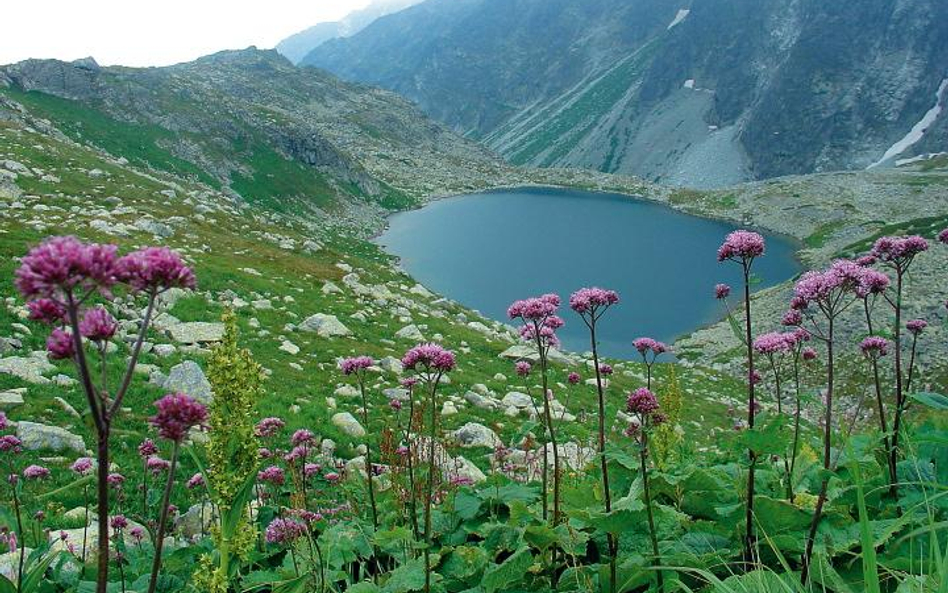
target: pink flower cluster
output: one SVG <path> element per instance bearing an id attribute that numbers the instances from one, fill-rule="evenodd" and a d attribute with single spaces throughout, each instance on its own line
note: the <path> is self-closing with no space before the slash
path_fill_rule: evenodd
<path id="1" fill-rule="evenodd" d="M 80 332 L 82 336 L 93 341 L 100 342 L 108 341 L 113 337 L 117 330 L 118 324 L 114 318 L 108 313 L 104 307 L 96 307 L 86 311 L 79 325 Z"/>
<path id="2" fill-rule="evenodd" d="M 886 339 L 878 336 L 869 336 L 860 343 L 860 349 L 867 358 L 878 358 L 887 355 L 888 351 L 889 343 Z"/>
<path id="3" fill-rule="evenodd" d="M 914 319 L 906 322 L 906 329 L 912 334 L 916 336 L 921 334 L 928 325 L 927 321 L 923 319 Z"/>
<path id="4" fill-rule="evenodd" d="M 580 289 L 572 294 L 569 301 L 570 307 L 576 312 L 581 314 L 590 313 L 594 315 L 599 309 L 611 306 L 619 302 L 619 296 L 615 291 L 594 287 Z"/>
<path id="5" fill-rule="evenodd" d="M 272 484 L 278 486 L 285 484 L 285 474 L 283 469 L 277 466 L 270 466 L 259 472 L 257 477 L 259 481 Z"/>
<path id="6" fill-rule="evenodd" d="M 366 356 L 357 356 L 359 357 L 346 358 L 339 362 L 339 367 L 345 376 L 359 373 L 367 369 L 375 364 L 373 358 Z"/>
<path id="7" fill-rule="evenodd" d="M 417 345 L 406 352 L 402 359 L 403 368 L 411 370 L 418 370 L 446 372 L 454 369 L 456 365 L 456 359 L 454 353 L 437 344 L 431 343 Z"/>
<path id="8" fill-rule="evenodd" d="M 779 332 L 772 332 L 763 334 L 754 340 L 753 347 L 756 352 L 763 354 L 773 354 L 789 352 L 795 346 L 797 342 L 794 332 L 783 333 Z"/>
<path id="9" fill-rule="evenodd" d="M 902 265 L 910 261 L 917 255 L 928 250 L 929 246 L 928 242 L 923 237 L 916 235 L 900 237 L 883 237 L 878 239 L 873 246 L 871 251 L 871 255 L 881 261 L 893 263 L 897 265 Z"/>
<path id="10" fill-rule="evenodd" d="M 30 465 L 22 471 L 23 477 L 29 480 L 35 480 L 48 478 L 51 473 L 49 469 L 43 466 L 35 465 Z"/>
<path id="11" fill-rule="evenodd" d="M 578 384 L 582 380 L 579 374 L 575 372 L 570 372 L 567 377 L 567 382 L 572 385 Z"/>
<path id="12" fill-rule="evenodd" d="M 259 421 L 255 427 L 255 435 L 262 438 L 269 438 L 274 436 L 285 426 L 285 422 L 281 418 L 275 417 L 268 417 Z"/>
<path id="13" fill-rule="evenodd" d="M 520 318 L 526 321 L 542 321 L 549 316 L 554 315 L 561 302 L 560 297 L 555 294 L 546 294 L 539 297 L 535 297 L 516 301 L 508 307 L 508 316 L 512 319 Z"/>
<path id="14" fill-rule="evenodd" d="M 731 291 L 731 287 L 727 284 L 720 283 L 715 285 L 715 298 L 719 300 L 726 299 L 730 295 Z"/>
<path id="15" fill-rule="evenodd" d="M 146 458 L 145 465 L 146 469 L 154 475 L 159 475 L 169 470 L 171 465 L 169 461 L 155 455 Z"/>
<path id="16" fill-rule="evenodd" d="M 744 230 L 737 230 L 730 233 L 718 250 L 718 261 L 721 262 L 728 260 L 737 260 L 748 261 L 763 255 L 765 251 L 765 240 L 761 235 L 755 232 Z"/>
<path id="17" fill-rule="evenodd" d="M 165 290 L 171 288 L 195 289 L 196 285 L 196 279 L 190 268 L 186 265 L 178 254 L 166 247 L 148 247 L 128 254 L 119 260 L 117 268 L 117 275 L 120 280 L 128 284 L 136 291 Z"/>
<path id="18" fill-rule="evenodd" d="M 290 544 L 306 534 L 307 530 L 306 525 L 297 520 L 288 518 L 275 518 L 268 526 L 265 531 L 265 538 L 268 543 L 273 544 Z"/>
<path id="19" fill-rule="evenodd" d="M 157 446 L 153 440 L 149 439 L 145 439 L 142 443 L 140 443 L 137 449 L 139 456 L 145 459 L 152 456 L 157 454 L 159 450 Z"/>
<path id="20" fill-rule="evenodd" d="M 626 408 L 628 412 L 644 417 L 651 414 L 659 409 L 659 405 L 656 396 L 648 389 L 643 387 L 633 391 L 627 396 Z"/>
<path id="21" fill-rule="evenodd" d="M 664 343 L 649 337 L 642 337 L 634 340 L 633 345 L 635 348 L 643 357 L 650 353 L 657 357 L 659 355 L 668 352 L 668 346 Z"/>
<path id="22" fill-rule="evenodd" d="M 86 457 L 76 459 L 69 469 L 78 475 L 84 476 L 91 472 L 94 466 L 93 459 Z"/>
<path id="23" fill-rule="evenodd" d="M 117 246 L 113 245 L 85 244 L 74 237 L 53 237 L 34 248 L 24 257 L 16 275 L 15 283 L 17 288 L 25 298 L 57 298 L 60 291 L 69 292 L 80 290 L 84 292 L 97 289 L 106 290 L 116 283 Z"/>
<path id="24" fill-rule="evenodd" d="M 72 359 L 75 354 L 75 345 L 72 333 L 60 328 L 54 328 L 46 340 L 47 351 L 50 359 L 55 360 L 63 360 Z"/>
<path id="25" fill-rule="evenodd" d="M 149 419 L 150 424 L 158 429 L 159 435 L 163 438 L 177 442 L 183 440 L 189 430 L 206 422 L 208 413 L 206 407 L 191 397 L 182 393 L 176 393 L 167 395 L 155 402 L 155 406 L 158 410 L 157 414 Z"/>
<path id="26" fill-rule="evenodd" d="M 824 271 L 810 271 L 804 274 L 794 287 L 794 298 L 790 305 L 795 309 L 805 309 L 811 304 L 820 302 L 827 303 L 843 292 L 854 290 L 861 285 L 866 268 L 847 260 L 838 260 Z"/>
<path id="27" fill-rule="evenodd" d="M 518 376 L 525 377 L 529 375 L 531 371 L 532 367 L 530 363 L 526 361 L 519 361 L 515 363 L 515 369 Z"/>

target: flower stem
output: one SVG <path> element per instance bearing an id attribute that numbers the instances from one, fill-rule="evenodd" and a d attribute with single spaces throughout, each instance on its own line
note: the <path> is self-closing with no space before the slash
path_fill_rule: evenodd
<path id="1" fill-rule="evenodd" d="M 155 553 L 147 593 L 154 593 L 161 564 L 161 559 L 169 509 L 170 497 L 174 480 L 175 471 L 179 452 L 180 443 L 176 440 L 174 444 L 166 483 L 162 500 L 162 504 L 155 544 Z"/>

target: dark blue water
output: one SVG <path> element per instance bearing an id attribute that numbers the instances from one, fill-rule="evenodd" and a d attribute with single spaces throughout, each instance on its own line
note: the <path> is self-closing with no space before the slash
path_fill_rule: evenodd
<path id="1" fill-rule="evenodd" d="M 601 350 L 611 357 L 632 358 L 635 352 L 630 342 L 637 337 L 648 336 L 668 342 L 722 316 L 721 304 L 714 299 L 714 285 L 722 281 L 733 285 L 737 297 L 741 280 L 737 263 L 717 263 L 716 251 L 727 233 L 737 228 L 730 224 L 686 215 L 657 204 L 618 195 L 576 191 L 527 188 L 467 195 L 435 202 L 421 209 L 393 215 L 388 229 L 377 241 L 390 253 L 399 257 L 405 270 L 428 287 L 494 319 L 506 321 L 506 309 L 513 300 L 553 291 L 563 297 L 561 316 L 568 322 L 559 333 L 566 349 L 585 352 L 590 347 L 587 327 L 567 306 L 569 295 L 578 288 L 594 285 L 618 291 L 621 300 L 603 318 L 599 332 Z M 761 283 L 754 288 L 769 286 L 791 278 L 800 270 L 794 257 L 795 245 L 784 237 L 767 236 L 767 254 L 755 262 L 754 271 Z"/>

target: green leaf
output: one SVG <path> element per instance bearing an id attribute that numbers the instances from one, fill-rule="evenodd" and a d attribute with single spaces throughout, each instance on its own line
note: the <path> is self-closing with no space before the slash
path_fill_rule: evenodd
<path id="1" fill-rule="evenodd" d="M 420 558 L 409 562 L 399 567 L 390 574 L 389 578 L 382 589 L 383 593 L 404 593 L 420 590 L 424 588 L 425 580 L 425 572 L 424 559 Z"/>
<path id="2" fill-rule="evenodd" d="M 467 491 L 460 491 L 456 496 L 454 502 L 454 510 L 462 520 L 470 520 L 477 516 L 482 504 L 481 498 Z"/>
<path id="3" fill-rule="evenodd" d="M 488 560 L 487 553 L 483 548 L 472 546 L 459 546 L 450 553 L 440 567 L 440 572 L 447 578 L 462 581 L 466 581 L 481 572 L 487 564 Z"/>
<path id="4" fill-rule="evenodd" d="M 16 593 L 16 585 L 0 573 L 0 593 Z"/>
<path id="5" fill-rule="evenodd" d="M 937 393 L 929 392 L 921 392 L 917 393 L 909 394 L 910 398 L 922 404 L 937 410 L 944 411 L 948 410 L 948 396 Z"/>
<path id="6" fill-rule="evenodd" d="M 547 525 L 534 525 L 526 528 L 524 532 L 524 540 L 530 545 L 539 550 L 545 550 L 559 539 L 557 534 L 552 528 Z"/>
<path id="7" fill-rule="evenodd" d="M 492 593 L 505 589 L 522 580 L 527 571 L 533 563 L 533 557 L 529 549 L 525 547 L 520 549 L 502 563 L 493 565 L 486 570 L 482 584 L 485 589 L 486 593 Z"/>
<path id="8" fill-rule="evenodd" d="M 382 590 L 378 586 L 373 583 L 369 581 L 365 581 L 356 584 L 346 589 L 347 593 L 378 593 Z"/>
<path id="9" fill-rule="evenodd" d="M 59 556 L 60 552 L 55 552 L 47 554 L 39 560 L 30 564 L 25 570 L 21 585 L 21 593 L 31 593 L 37 590 L 44 578 L 46 571 L 55 559 Z M 42 551 L 45 555 L 46 550 Z"/>

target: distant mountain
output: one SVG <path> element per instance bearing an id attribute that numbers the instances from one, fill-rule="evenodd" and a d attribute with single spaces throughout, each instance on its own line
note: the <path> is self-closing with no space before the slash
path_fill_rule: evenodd
<path id="1" fill-rule="evenodd" d="M 46 117 L 69 136 L 151 169 L 195 178 L 251 202 L 264 203 L 276 209 L 326 208 L 341 202 L 367 201 L 391 207 L 403 207 L 423 194 L 466 187 L 471 176 L 485 176 L 483 170 L 500 170 L 504 165 L 487 150 L 426 117 L 416 107 L 391 92 L 342 81 L 322 70 L 297 68 L 277 52 L 252 49 L 222 52 L 191 62 L 163 68 L 99 67 L 91 58 L 69 63 L 53 60 L 29 60 L 0 68 L 0 96 L 19 102 L 39 116 Z"/>
<path id="2" fill-rule="evenodd" d="M 822 0 L 430 0 L 375 22 L 350 38 L 330 40 L 309 53 L 301 63 L 327 69 L 342 77 L 391 89 L 418 103 L 424 111 L 462 133 L 484 142 L 514 163 L 542 166 L 574 166 L 639 175 L 654 181 L 709 187 L 788 174 L 871 167 L 948 148 L 948 51 L 948 4 L 943 0 L 865 0 L 837 2 Z"/>
<path id="3" fill-rule="evenodd" d="M 418 3 L 423 0 L 377 0 L 363 9 L 352 12 L 339 21 L 319 23 L 281 41 L 276 47 L 277 51 L 294 63 L 298 63 L 311 51 L 326 41 L 333 39 L 354 35 L 379 18 L 398 11 Z"/>

